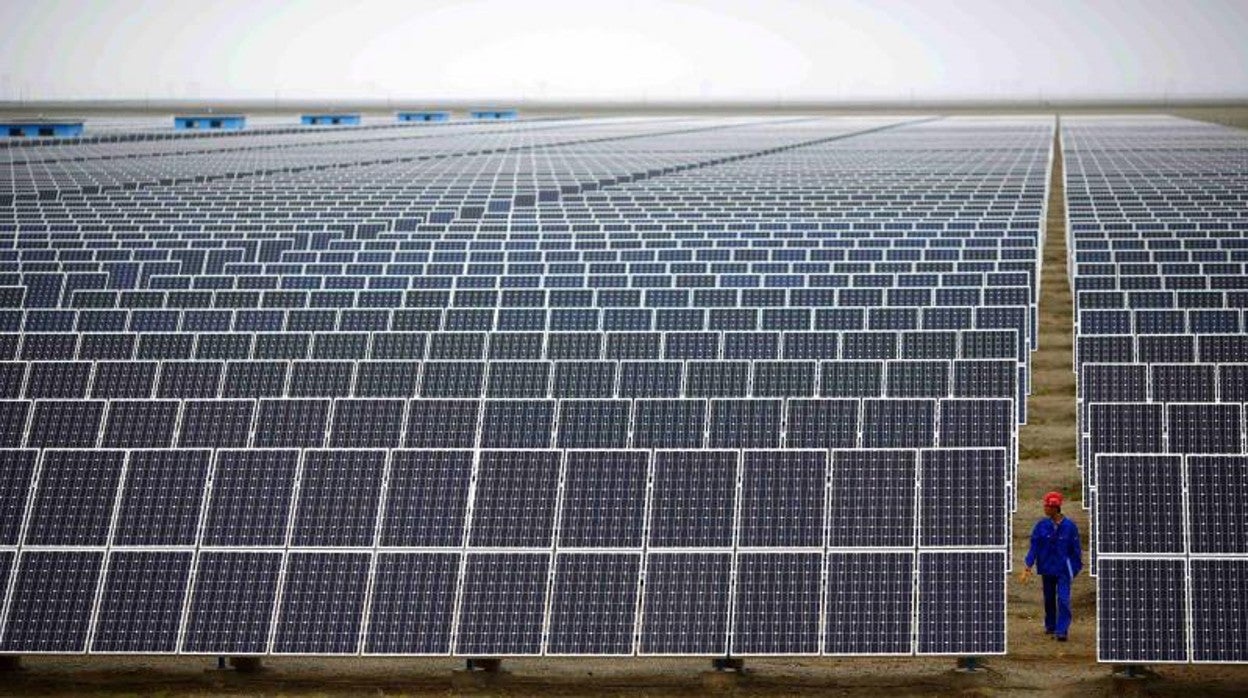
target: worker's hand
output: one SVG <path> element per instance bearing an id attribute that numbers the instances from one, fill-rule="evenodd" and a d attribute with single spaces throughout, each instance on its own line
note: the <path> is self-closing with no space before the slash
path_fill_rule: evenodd
<path id="1" fill-rule="evenodd" d="M 1023 584 L 1027 584 L 1031 580 L 1033 573 L 1030 567 L 1025 567 L 1019 574 L 1019 582 Z"/>

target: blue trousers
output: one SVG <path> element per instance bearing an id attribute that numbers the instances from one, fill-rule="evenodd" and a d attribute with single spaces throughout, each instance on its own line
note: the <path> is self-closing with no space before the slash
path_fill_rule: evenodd
<path id="1" fill-rule="evenodd" d="M 1066 637 L 1072 619 L 1071 598 L 1071 577 L 1064 575 L 1042 575 L 1045 613 L 1044 623 L 1046 631 L 1050 631 L 1060 637 Z"/>

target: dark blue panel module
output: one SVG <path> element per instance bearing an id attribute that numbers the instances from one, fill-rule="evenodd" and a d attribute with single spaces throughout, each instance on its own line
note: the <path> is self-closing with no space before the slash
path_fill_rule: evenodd
<path id="1" fill-rule="evenodd" d="M 271 450 L 267 451 L 220 451 L 217 455 L 207 512 L 203 523 L 202 546 L 282 546 L 286 544 L 288 521 L 299 452 L 291 450 Z"/>
<path id="2" fill-rule="evenodd" d="M 305 454 L 301 475 L 291 545 L 301 547 L 328 547 L 339 546 L 370 547 L 373 543 L 386 451 L 310 451 Z"/>
<path id="3" fill-rule="evenodd" d="M 476 446 L 479 420 L 480 404 L 475 400 L 413 400 L 410 404 L 406 427 L 404 446 L 408 448 L 471 448 Z"/>
<path id="4" fill-rule="evenodd" d="M 918 577 L 918 653 L 964 655 L 1005 653 L 1006 647 L 1005 590 L 1006 561 L 1004 552 L 925 552 L 920 553 Z"/>
<path id="5" fill-rule="evenodd" d="M 630 400 L 565 400 L 560 403 L 557 432 L 557 447 L 562 448 L 584 448 L 617 449 L 626 447 L 630 425 Z"/>
<path id="6" fill-rule="evenodd" d="M 706 430 L 707 400 L 637 400 L 634 404 L 633 448 L 683 448 L 694 449 L 702 447 Z"/>
<path id="7" fill-rule="evenodd" d="M 381 545 L 399 547 L 458 547 L 462 545 L 473 458 L 472 451 L 404 451 L 392 451 L 381 541 Z"/>
<path id="8" fill-rule="evenodd" d="M 752 385 L 752 396 L 757 397 L 813 397 L 816 379 L 816 364 L 812 362 L 782 361 L 759 361 L 754 363 L 754 373 Z"/>
<path id="9" fill-rule="evenodd" d="M 432 361 L 424 364 L 420 393 L 423 398 L 476 398 L 482 395 L 486 364 L 478 362 L 468 362 Z"/>
<path id="10" fill-rule="evenodd" d="M 171 653 L 176 651 L 185 597 L 193 560 L 193 552 L 114 551 L 110 555 L 91 648 L 92 652 L 122 652 Z"/>
<path id="11" fill-rule="evenodd" d="M 477 547 L 550 547 L 553 533 L 561 454 L 555 451 L 482 451 L 479 456 L 474 503 L 470 533 L 470 545 Z"/>
<path id="12" fill-rule="evenodd" d="M 1244 452 L 1242 436 L 1242 407 L 1237 404 L 1180 404 L 1167 406 L 1167 436 L 1170 453 L 1197 454 L 1212 454 L 1219 453 L 1238 454 Z"/>
<path id="13" fill-rule="evenodd" d="M 783 400 L 712 400 L 709 430 L 709 448 L 778 448 L 780 444 Z"/>
<path id="14" fill-rule="evenodd" d="M 1013 399 L 953 399 L 939 401 L 940 420 L 939 441 L 941 447 L 974 448 L 997 447 L 1008 448 L 1012 454 L 1014 445 L 1016 417 Z"/>
<path id="15" fill-rule="evenodd" d="M 106 402 L 100 401 L 40 401 L 35 403 L 34 414 L 31 421 L 27 443 L 30 447 L 53 448 L 96 448 Z M 5 445 L 19 446 L 19 442 Z"/>
<path id="16" fill-rule="evenodd" d="M 384 553 L 378 555 L 374 575 L 371 603 L 363 651 L 367 654 L 394 655 L 444 655 L 449 653 L 457 582 L 461 558 L 460 552 L 450 553 Z"/>
<path id="17" fill-rule="evenodd" d="M 1248 554 L 1248 456 L 1216 456 L 1188 456 L 1186 460 L 1187 474 L 1186 478 L 1190 532 L 1190 552 L 1194 554 Z"/>
<path id="18" fill-rule="evenodd" d="M 883 381 L 884 365 L 883 361 L 829 361 L 820 363 L 820 397 L 845 398 L 879 397 L 884 395 L 884 385 Z"/>
<path id="19" fill-rule="evenodd" d="M 483 412 L 480 444 L 481 448 L 528 448 L 537 449 L 550 447 L 553 429 L 556 403 L 552 400 L 486 400 Z"/>
<path id="20" fill-rule="evenodd" d="M 728 553 L 652 553 L 647 556 L 639 653 L 645 655 L 726 655 L 732 554 Z"/>
<path id="21" fill-rule="evenodd" d="M 244 448 L 248 445 L 256 403 L 247 400 L 195 400 L 184 402 L 177 445 L 181 448 Z"/>
<path id="22" fill-rule="evenodd" d="M 832 455 L 831 487 L 829 495 L 829 546 L 834 548 L 847 547 L 910 547 L 914 545 L 917 452 L 912 451 L 863 451 L 835 451 Z"/>
<path id="23" fill-rule="evenodd" d="M 935 400 L 864 400 L 861 431 L 863 448 L 923 448 L 935 446 Z"/>
<path id="24" fill-rule="evenodd" d="M 1191 590 L 1191 614 L 1192 662 L 1248 662 L 1248 605 L 1244 604 L 1248 595 L 1248 558 L 1233 559 L 1194 559 L 1190 560 Z"/>
<path id="25" fill-rule="evenodd" d="M 394 448 L 399 446 L 402 434 L 405 404 L 404 400 L 391 400 L 371 399 L 367 400 L 337 400 L 334 405 L 329 445 L 334 448 Z"/>
<path id="26" fill-rule="evenodd" d="M 0 452 L 0 546 L 13 546 L 17 544 L 29 494 L 31 479 L 38 454 L 37 450 L 15 450 L 7 449 Z"/>
<path id="27" fill-rule="evenodd" d="M 682 364 L 678 362 L 658 362 L 654 361 L 632 362 L 620 362 L 620 373 L 618 395 L 623 398 L 650 398 L 677 397 L 681 395 L 682 372 Z"/>
<path id="28" fill-rule="evenodd" d="M 852 448 L 858 445 L 860 402 L 856 400 L 788 400 L 788 413 L 786 423 L 785 447 L 819 449 Z"/>
<path id="29" fill-rule="evenodd" d="M 1097 584 L 1098 660 L 1108 662 L 1152 662 L 1189 660 L 1187 637 L 1188 620 L 1187 605 L 1186 561 L 1182 559 L 1127 559 L 1102 557 L 1097 560 Z"/>
<path id="30" fill-rule="evenodd" d="M 172 446 L 180 404 L 176 401 L 111 401 L 109 407 L 101 444 L 106 448 L 166 448 Z"/>
<path id="31" fill-rule="evenodd" d="M 466 567 L 460 603 L 458 630 L 455 650 L 457 654 L 472 656 L 536 655 L 541 649 L 550 555 L 528 553 L 506 554 L 469 554 Z"/>
<path id="32" fill-rule="evenodd" d="M 209 469 L 211 452 L 206 450 L 182 451 L 155 450 L 131 452 L 112 544 L 122 546 L 191 546 L 196 543 L 202 502 Z"/>
<path id="33" fill-rule="evenodd" d="M 384 397 L 399 398 L 411 398 L 416 394 L 417 380 L 421 364 L 411 361 L 371 361 L 358 363 L 353 395 L 359 397 L 380 398 Z"/>
<path id="34" fill-rule="evenodd" d="M 9 448 L 21 447 L 26 431 L 26 427 L 32 403 L 24 401 L 10 400 L 0 401 L 0 447 Z M 41 446 L 37 441 L 31 443 L 31 446 Z"/>
<path id="35" fill-rule="evenodd" d="M 732 654 L 771 654 L 790 655 L 817 654 L 820 648 L 819 621 L 822 553 L 740 553 L 737 560 L 735 609 L 732 636 Z"/>
<path id="36" fill-rule="evenodd" d="M 1095 465 L 1095 485 L 1097 489 L 1095 543 L 1098 554 L 1182 554 L 1186 552 L 1184 538 L 1182 457 L 1177 455 L 1099 455 Z"/>
<path id="37" fill-rule="evenodd" d="M 275 628 L 274 652 L 306 654 L 353 654 L 357 652 L 371 557 L 368 553 L 292 553 L 288 557 L 284 580 L 280 613 Z"/>
<path id="38" fill-rule="evenodd" d="M 254 444 L 255 448 L 316 448 L 324 446 L 326 427 L 331 404 L 331 400 L 261 400 L 255 425 Z"/>
<path id="39" fill-rule="evenodd" d="M 106 544 L 125 455 L 124 451 L 47 451 L 44 455 L 26 534 L 25 545 L 101 546 Z"/>
<path id="40" fill-rule="evenodd" d="M 728 547 L 732 545 L 738 453 L 725 451 L 665 451 L 654 454 L 652 500 L 650 514 L 649 547 Z"/>
<path id="41" fill-rule="evenodd" d="M 824 636 L 824 651 L 828 654 L 845 655 L 912 654 L 914 575 L 914 552 L 872 552 L 867 553 L 833 553 L 828 555 L 826 624 Z"/>
<path id="42" fill-rule="evenodd" d="M 886 363 L 885 388 L 885 397 L 907 398 L 929 397 L 936 398 L 945 397 L 951 395 L 950 376 L 950 364 L 946 361 L 898 361 Z"/>
<path id="43" fill-rule="evenodd" d="M 546 652 L 555 655 L 628 655 L 633 653 L 634 628 L 639 590 L 641 553 L 589 553 L 583 554 L 561 553 L 557 557 L 553 591 L 551 601 L 549 637 Z"/>
<path id="44" fill-rule="evenodd" d="M 814 547 L 823 545 L 825 484 L 827 477 L 827 453 L 820 451 L 747 451 L 743 455 L 741 518 L 738 545 L 746 547 Z"/>
<path id="45" fill-rule="evenodd" d="M 749 362 L 741 361 L 693 361 L 686 365 L 685 395 L 689 397 L 745 397 L 748 391 L 749 375 Z"/>
<path id="46" fill-rule="evenodd" d="M 1006 500 L 1006 482 L 1007 474 L 1006 451 L 999 449 L 940 449 L 920 452 L 920 490 L 921 494 L 920 547 L 978 547 L 1007 545 L 1008 507 Z M 958 506 L 951 507 L 950 502 L 958 502 Z"/>
<path id="47" fill-rule="evenodd" d="M 555 364 L 552 391 L 552 396 L 558 398 L 609 398 L 615 395 L 616 364 L 612 362 L 582 361 L 578 362 L 559 362 Z"/>
<path id="48" fill-rule="evenodd" d="M 9 611 L 0 650 L 13 653 L 32 652 L 78 653 L 85 650 L 92 609 L 103 560 L 103 552 L 47 551 L 25 551 L 21 555 L 9 602 Z"/>
<path id="49" fill-rule="evenodd" d="M 558 544 L 565 548 L 595 547 L 608 548 L 640 548 L 642 542 L 649 454 L 637 451 L 595 452 L 572 451 L 566 454 L 562 506 Z"/>
<path id="50" fill-rule="evenodd" d="M 259 654 L 268 652 L 269 632 L 277 594 L 283 555 L 279 552 L 201 552 L 198 557 L 183 644 L 183 652 L 222 655 Z"/>

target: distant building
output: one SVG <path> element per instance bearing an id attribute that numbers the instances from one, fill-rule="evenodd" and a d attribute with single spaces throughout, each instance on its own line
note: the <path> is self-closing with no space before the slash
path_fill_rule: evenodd
<path id="1" fill-rule="evenodd" d="M 470 111 L 470 117 L 474 120 L 514 120 L 518 119 L 518 111 L 515 109 L 507 108 L 505 109 L 483 109 Z"/>
<path id="2" fill-rule="evenodd" d="M 84 129 L 84 122 L 79 120 L 38 119 L 30 119 L 0 120 L 0 137 L 17 138 L 69 138 L 82 136 Z"/>
<path id="3" fill-rule="evenodd" d="M 245 128 L 247 118 L 243 115 L 231 114 L 191 114 L 187 115 L 178 115 L 174 117 L 174 124 L 175 130 L 241 130 Z"/>
<path id="4" fill-rule="evenodd" d="M 445 122 L 450 120 L 451 114 L 449 111 L 401 111 L 396 114 L 398 122 Z"/>
<path id="5" fill-rule="evenodd" d="M 324 113 L 317 113 L 315 114 L 305 114 L 301 116 L 301 124 L 306 125 L 359 125 L 361 122 L 361 115 L 357 113 L 346 114 Z"/>

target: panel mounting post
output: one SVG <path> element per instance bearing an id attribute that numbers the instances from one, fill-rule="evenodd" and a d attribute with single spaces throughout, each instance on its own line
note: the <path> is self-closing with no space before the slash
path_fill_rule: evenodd
<path id="1" fill-rule="evenodd" d="M 982 658 L 975 656 L 970 656 L 966 657 L 961 657 L 957 658 L 957 662 L 956 671 L 963 673 L 979 673 L 987 671 L 987 667 L 982 663 Z"/>

